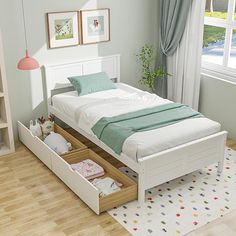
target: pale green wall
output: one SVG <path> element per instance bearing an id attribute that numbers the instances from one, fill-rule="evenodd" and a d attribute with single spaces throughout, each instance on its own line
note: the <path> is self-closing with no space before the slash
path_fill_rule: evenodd
<path id="1" fill-rule="evenodd" d="M 121 80 L 131 85 L 138 86 L 139 75 L 135 55 L 140 47 L 146 43 L 150 43 L 154 44 L 156 40 L 156 15 L 157 7 L 156 0 L 92 0 L 42 0 L 38 1 L 24 0 L 25 4 L 26 24 L 27 29 L 30 53 L 42 64 L 40 65 L 74 61 L 80 59 L 117 53 L 121 53 Z M 19 120 L 26 122 L 30 119 L 39 117 L 46 112 L 46 106 L 43 97 L 43 91 L 41 71 L 23 72 L 16 69 L 17 62 L 24 54 L 25 45 L 24 42 L 21 4 L 21 0 L 12 0 L 10 1 L 0 0 L 0 27 L 2 30 L 9 90 L 12 118 L 15 137 L 17 137 L 16 121 Z M 100 8 L 105 7 L 111 8 L 111 42 L 99 44 L 47 50 L 47 41 L 45 13 L 50 12 L 65 11 Z"/>
<path id="2" fill-rule="evenodd" d="M 206 116 L 221 123 L 223 128 L 229 132 L 229 137 L 236 140 L 236 102 L 235 104 L 236 98 L 236 84 L 234 83 L 218 79 L 207 76 L 202 76 L 201 82 L 200 103 L 200 111 Z"/>

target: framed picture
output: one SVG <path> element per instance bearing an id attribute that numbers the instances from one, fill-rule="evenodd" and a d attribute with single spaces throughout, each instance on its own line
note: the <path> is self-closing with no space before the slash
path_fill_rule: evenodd
<path id="1" fill-rule="evenodd" d="M 79 31 L 78 16 L 78 12 L 76 11 L 73 11 L 69 12 L 61 12 L 47 13 L 48 29 L 48 36 L 49 48 L 56 48 L 61 47 L 74 46 L 79 44 Z"/>
<path id="2" fill-rule="evenodd" d="M 83 44 L 87 44 L 103 42 L 111 40 L 110 39 L 110 9 L 98 9 L 96 10 L 84 10 L 80 11 L 81 34 L 81 43 Z"/>

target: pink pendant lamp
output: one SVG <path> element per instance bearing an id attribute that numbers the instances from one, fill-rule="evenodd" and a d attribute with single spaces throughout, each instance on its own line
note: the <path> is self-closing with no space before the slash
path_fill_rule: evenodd
<path id="1" fill-rule="evenodd" d="M 20 70 L 33 70 L 39 68 L 39 64 L 36 59 L 33 58 L 29 56 L 28 49 L 27 50 L 28 46 L 26 31 L 25 19 L 24 6 L 23 0 L 22 1 L 22 10 L 23 14 L 24 30 L 25 39 L 26 49 L 26 53 L 25 57 L 21 59 L 18 63 L 17 68 Z"/>

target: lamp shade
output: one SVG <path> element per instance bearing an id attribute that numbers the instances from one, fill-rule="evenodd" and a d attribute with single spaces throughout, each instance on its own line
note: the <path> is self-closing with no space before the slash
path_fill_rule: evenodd
<path id="1" fill-rule="evenodd" d="M 17 69 L 24 70 L 33 70 L 39 68 L 39 64 L 38 61 L 33 58 L 29 56 L 28 50 L 26 50 L 26 54 L 24 58 L 23 58 L 19 61 L 17 67 L 19 68 Z"/>

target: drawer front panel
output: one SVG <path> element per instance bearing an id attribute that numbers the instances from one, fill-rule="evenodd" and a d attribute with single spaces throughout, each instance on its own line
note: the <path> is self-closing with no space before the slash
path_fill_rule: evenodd
<path id="1" fill-rule="evenodd" d="M 53 151 L 42 141 L 37 137 L 35 137 L 29 129 L 20 122 L 18 120 L 18 128 L 20 141 L 34 153 L 50 170 L 52 168 L 51 163 L 51 158 Z"/>
<path id="2" fill-rule="evenodd" d="M 98 214 L 99 214 L 99 195 L 98 191 L 92 184 L 79 174 L 71 169 L 69 164 L 65 162 L 60 156 L 52 158 L 52 171 L 77 195 L 92 209 Z"/>

